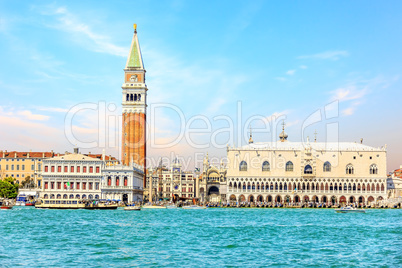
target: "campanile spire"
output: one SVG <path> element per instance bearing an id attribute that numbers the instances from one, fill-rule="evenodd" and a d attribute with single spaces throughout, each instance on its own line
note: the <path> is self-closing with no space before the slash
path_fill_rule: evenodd
<path id="1" fill-rule="evenodd" d="M 145 172 L 146 158 L 146 118 L 147 96 L 147 87 L 145 83 L 145 75 L 146 71 L 144 67 L 142 56 L 137 34 L 137 25 L 134 23 L 134 31 L 128 56 L 124 70 L 124 82 L 122 86 L 122 109 L 123 117 L 122 124 L 122 161 L 123 165 L 129 165 L 133 162 L 144 167 Z"/>

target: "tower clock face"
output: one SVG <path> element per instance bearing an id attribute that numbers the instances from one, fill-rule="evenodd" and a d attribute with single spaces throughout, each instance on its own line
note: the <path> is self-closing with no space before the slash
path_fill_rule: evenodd
<path id="1" fill-rule="evenodd" d="M 177 190 L 178 190 L 179 186 L 176 184 L 175 183 L 174 189 Z"/>

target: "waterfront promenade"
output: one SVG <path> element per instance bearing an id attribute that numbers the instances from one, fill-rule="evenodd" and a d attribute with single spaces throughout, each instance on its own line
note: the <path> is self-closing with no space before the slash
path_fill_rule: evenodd
<path id="1" fill-rule="evenodd" d="M 127 212 L 120 209 L 113 211 L 65 210 L 42 210 L 31 208 L 16 207 L 12 210 L 0 212 L 1 221 L 0 236 L 2 237 L 0 263 L 5 267 L 21 266 L 44 267 L 80 267 L 88 265 L 92 267 L 136 266 L 145 267 L 203 267 L 207 266 L 222 267 L 226 266 L 265 267 L 269 266 L 290 267 L 323 266 L 340 267 L 351 266 L 360 267 L 375 266 L 393 267 L 402 266 L 400 251 L 402 245 L 402 233 L 401 210 L 390 210 L 372 209 L 364 214 L 339 214 L 330 209 L 240 209 L 172 210 L 146 210 L 138 212 Z"/>

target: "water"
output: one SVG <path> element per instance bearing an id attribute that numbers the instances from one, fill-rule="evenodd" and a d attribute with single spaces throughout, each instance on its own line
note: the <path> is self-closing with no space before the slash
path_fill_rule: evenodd
<path id="1" fill-rule="evenodd" d="M 234 209 L 125 211 L 119 209 L 114 211 L 66 210 L 45 210 L 21 207 L 15 207 L 9 211 L 0 211 L 0 267 L 25 266 L 41 267 L 46 266 L 64 267 L 69 266 L 113 267 L 132 266 L 251 266 L 332 266 L 336 267 L 353 266 L 357 267 L 376 266 L 402 266 L 402 210 L 370 210 L 365 214 L 339 214 L 330 209 Z"/>

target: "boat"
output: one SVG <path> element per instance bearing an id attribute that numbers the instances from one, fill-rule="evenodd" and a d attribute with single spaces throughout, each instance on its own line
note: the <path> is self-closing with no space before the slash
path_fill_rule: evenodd
<path id="1" fill-rule="evenodd" d="M 24 194 L 18 194 L 17 198 L 16 196 L 16 201 L 15 205 L 18 206 L 25 206 L 27 201 L 27 196 Z"/>
<path id="2" fill-rule="evenodd" d="M 128 206 L 124 207 L 124 210 L 127 211 L 140 211 L 141 209 L 141 207 L 139 206 Z"/>
<path id="3" fill-rule="evenodd" d="M 5 210 L 12 209 L 13 207 L 12 203 L 8 201 L 4 200 L 2 201 L 0 201 L 0 209 Z"/>
<path id="4" fill-rule="evenodd" d="M 173 204 L 169 205 L 166 205 L 166 209 L 177 209 L 177 206 Z"/>
<path id="5" fill-rule="evenodd" d="M 205 206 L 191 205 L 187 206 L 184 206 L 181 208 L 186 209 L 206 209 L 207 207 Z"/>
<path id="6" fill-rule="evenodd" d="M 338 209 L 335 209 L 335 212 L 338 213 L 364 213 L 366 212 L 365 209 L 360 209 L 353 207 L 347 206 L 349 207 L 342 207 Z"/>
<path id="7" fill-rule="evenodd" d="M 118 205 L 116 204 L 106 202 L 102 202 L 90 200 L 80 199 L 39 199 L 35 204 L 35 208 L 50 209 L 92 209 L 90 210 L 99 209 L 117 209 Z"/>
<path id="8" fill-rule="evenodd" d="M 143 204 L 142 209 L 166 209 L 166 206 L 157 205 L 153 205 L 147 204 L 149 205 L 144 205 Z"/>

